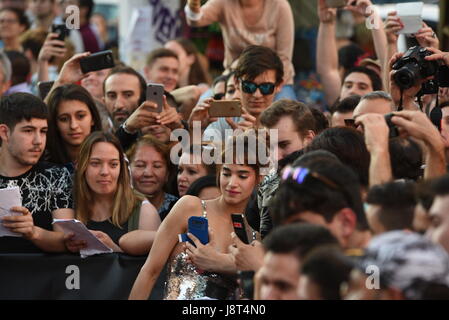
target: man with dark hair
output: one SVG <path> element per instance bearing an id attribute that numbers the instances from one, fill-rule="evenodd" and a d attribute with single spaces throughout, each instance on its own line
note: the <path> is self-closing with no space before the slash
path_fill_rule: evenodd
<path id="1" fill-rule="evenodd" d="M 353 170 L 357 174 L 360 183 L 362 187 L 367 187 L 369 183 L 369 173 L 370 155 L 366 147 L 363 135 L 355 129 L 346 127 L 337 127 L 333 128 L 330 128 L 317 135 L 313 141 L 307 146 L 307 150 L 306 152 L 314 150 L 326 150 L 331 152 L 339 158 L 341 162 Z"/>
<path id="2" fill-rule="evenodd" d="M 39 98 L 27 93 L 16 93 L 0 99 L 0 136 L 2 144 L 0 150 L 0 188 L 8 188 L 19 187 L 22 199 L 22 207 L 5 208 L 16 213 L 15 215 L 3 216 L 1 222 L 5 228 L 20 235 L 17 237 L 0 237 L 0 252 L 38 252 L 42 251 L 53 252 L 62 252 L 66 250 L 63 233 L 54 231 L 52 227 L 52 219 L 69 219 L 74 217 L 72 194 L 72 182 L 68 169 L 39 162 L 45 148 L 46 141 L 48 112 L 47 107 Z"/>
<path id="3" fill-rule="evenodd" d="M 260 124 L 268 129 L 277 130 L 278 136 L 278 145 L 277 149 L 278 157 L 278 161 L 293 152 L 301 149 L 308 145 L 315 135 L 315 119 L 310 110 L 304 103 L 291 100 L 283 99 L 273 103 L 273 104 L 263 111 L 260 117 Z"/>
<path id="4" fill-rule="evenodd" d="M 272 104 L 275 94 L 279 92 L 283 84 L 283 78 L 284 72 L 282 62 L 276 52 L 266 47 L 251 45 L 246 48 L 239 57 L 234 78 L 235 84 L 239 89 L 241 93 L 241 102 L 243 109 L 242 117 L 235 117 L 231 119 L 223 118 L 219 118 L 218 121 L 211 123 L 208 115 L 198 114 L 193 110 L 189 122 L 198 121 L 205 122 L 210 124 L 204 133 L 204 140 L 211 140 L 212 136 L 214 141 L 226 138 L 225 133 L 225 129 L 245 129 L 260 126 L 260 117 L 263 111 Z M 203 103 L 210 107 L 210 100 L 205 100 Z M 204 116 L 208 119 L 205 121 Z"/>
<path id="5" fill-rule="evenodd" d="M 171 107 L 166 102 L 164 109 L 161 113 L 156 113 L 151 110 L 157 108 L 156 104 L 146 100 L 146 83 L 144 78 L 136 71 L 130 67 L 114 67 L 104 82 L 104 102 L 112 118 L 114 125 L 117 129 L 116 134 L 125 150 L 135 142 L 142 129 L 146 128 L 145 130 L 152 134 L 159 140 L 166 143 L 170 140 L 171 129 L 182 127 L 181 121 L 176 109 Z M 163 120 L 157 121 L 156 117 L 161 117 Z"/>
<path id="6" fill-rule="evenodd" d="M 263 266 L 261 267 L 256 276 L 256 299 L 267 300 L 295 300 L 299 299 L 298 292 L 298 284 L 300 276 L 301 265 L 306 255 L 314 249 L 324 245 L 330 245 L 338 247 L 338 241 L 327 229 L 320 226 L 309 224 L 294 224 L 280 227 L 274 230 L 264 241 L 265 253 Z"/>
<path id="7" fill-rule="evenodd" d="M 292 167 L 285 167 L 282 174 L 282 181 L 271 204 L 270 211 L 275 226 L 295 222 L 305 222 L 321 225 L 329 229 L 332 234 L 337 238 L 344 249 L 356 249 L 363 248 L 369 239 L 368 227 L 362 204 L 360 185 L 356 176 L 353 171 L 336 160 L 325 158 L 304 162 L 299 158 L 294 162 Z"/>
<path id="8" fill-rule="evenodd" d="M 343 77 L 343 82 L 340 93 L 340 99 L 343 99 L 352 95 L 358 95 L 362 96 L 369 93 L 373 91 L 378 91 L 382 90 L 382 81 L 378 74 L 374 71 L 368 68 L 364 67 L 354 67 L 346 72 L 346 73 Z"/>
<path id="9" fill-rule="evenodd" d="M 163 48 L 158 48 L 149 53 L 144 70 L 144 74 L 147 82 L 158 83 L 163 84 L 166 91 L 169 92 L 173 91 L 178 86 L 179 72 L 179 61 L 178 57 L 175 52 L 171 50 Z"/>
<path id="10" fill-rule="evenodd" d="M 303 262 L 301 269 L 301 275 L 298 287 L 298 294 L 301 299 L 310 300 L 341 300 L 341 285 L 348 281 L 353 264 L 349 257 L 345 256 L 340 249 L 333 246 L 320 246 L 307 255 Z"/>
<path id="11" fill-rule="evenodd" d="M 366 201 L 367 205 L 366 212 L 368 223 L 374 235 L 377 235 L 388 231 L 399 230 L 412 230 L 415 207 L 417 203 L 415 193 L 415 186 L 414 182 L 406 181 L 396 181 L 385 184 L 373 186 L 368 193 Z"/>
<path id="12" fill-rule="evenodd" d="M 332 127 L 342 126 L 346 126 L 345 120 L 349 119 L 353 120 L 353 112 L 356 107 L 360 101 L 361 96 L 357 95 L 352 95 L 345 98 L 336 103 L 336 105 L 333 110 L 332 119 Z"/>

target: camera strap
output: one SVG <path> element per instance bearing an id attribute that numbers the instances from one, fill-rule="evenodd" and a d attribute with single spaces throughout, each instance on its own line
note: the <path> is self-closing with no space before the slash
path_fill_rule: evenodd
<path id="1" fill-rule="evenodd" d="M 404 91 L 401 87 L 400 89 L 400 100 L 398 108 L 397 112 L 398 111 L 402 111 L 403 107 L 403 95 Z"/>

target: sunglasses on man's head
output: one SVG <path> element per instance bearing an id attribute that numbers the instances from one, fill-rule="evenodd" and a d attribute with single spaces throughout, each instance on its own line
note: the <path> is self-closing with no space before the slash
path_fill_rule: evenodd
<path id="1" fill-rule="evenodd" d="M 275 88 L 275 84 L 273 83 L 267 82 L 259 84 L 257 84 L 253 82 L 245 80 L 243 80 L 242 83 L 242 91 L 245 93 L 251 94 L 255 93 L 257 89 L 259 89 L 262 95 L 268 95 L 273 94 Z"/>

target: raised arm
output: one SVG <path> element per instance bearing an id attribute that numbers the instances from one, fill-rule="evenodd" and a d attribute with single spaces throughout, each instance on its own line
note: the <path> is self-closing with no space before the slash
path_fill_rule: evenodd
<path id="1" fill-rule="evenodd" d="M 185 7 L 186 19 L 188 25 L 194 27 L 201 27 L 209 25 L 220 20 L 223 9 L 223 3 L 226 1 L 220 0 L 209 0 L 205 5 L 201 6 L 201 0 L 188 0 Z"/>
<path id="2" fill-rule="evenodd" d="M 336 30 L 336 9 L 328 8 L 324 0 L 319 0 L 318 7 L 318 11 L 320 22 L 317 43 L 317 71 L 320 77 L 320 80 L 323 86 L 327 104 L 330 106 L 336 101 L 339 96 L 342 81 L 339 74 L 338 66 L 338 53 L 335 34 Z"/>
<path id="3" fill-rule="evenodd" d="M 289 2 L 285 2 L 281 9 L 279 13 L 279 18 L 277 26 L 276 43 L 275 50 L 283 63 L 284 69 L 284 81 L 289 81 L 293 76 L 293 70 L 291 65 L 292 61 L 294 45 L 294 23 L 293 14 Z M 288 69 L 291 72 L 287 73 Z"/>

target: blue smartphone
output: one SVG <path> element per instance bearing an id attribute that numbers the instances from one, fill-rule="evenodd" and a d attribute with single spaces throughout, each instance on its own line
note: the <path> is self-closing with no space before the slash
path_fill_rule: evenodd
<path id="1" fill-rule="evenodd" d="M 191 216 L 188 220 L 188 233 L 190 233 L 197 237 L 203 245 L 207 244 L 209 242 L 208 227 L 208 221 L 206 218 L 197 216 Z M 193 245 L 195 245 L 193 241 L 189 238 L 188 238 L 187 234 L 180 234 L 179 237 L 179 242 L 183 242 L 188 241 Z"/>

